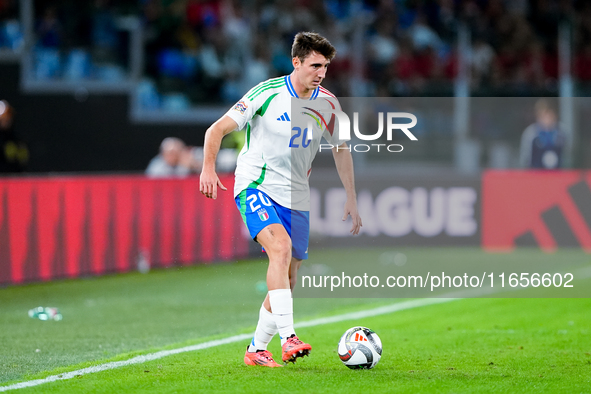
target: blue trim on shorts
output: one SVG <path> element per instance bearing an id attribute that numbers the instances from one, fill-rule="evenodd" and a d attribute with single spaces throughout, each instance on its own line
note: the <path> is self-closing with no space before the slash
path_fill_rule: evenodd
<path id="1" fill-rule="evenodd" d="M 260 231 L 269 225 L 275 223 L 283 225 L 291 238 L 292 244 L 292 257 L 303 260 L 308 258 L 309 228 L 309 211 L 304 211 L 292 210 L 277 203 L 265 193 L 260 190 L 252 188 L 247 188 L 235 198 L 236 204 L 242 216 L 251 237 L 256 241 L 256 237 Z"/>

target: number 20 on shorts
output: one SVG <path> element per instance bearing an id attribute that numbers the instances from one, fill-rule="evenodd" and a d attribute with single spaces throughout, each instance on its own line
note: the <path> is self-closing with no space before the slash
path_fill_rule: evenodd
<path id="1" fill-rule="evenodd" d="M 247 200 L 251 209 L 251 212 L 255 212 L 262 207 L 258 203 L 259 199 L 261 203 L 266 206 L 270 206 L 272 205 L 268 198 L 260 192 L 258 192 L 258 197 L 257 199 L 257 194 L 252 194 L 247 197 Z"/>

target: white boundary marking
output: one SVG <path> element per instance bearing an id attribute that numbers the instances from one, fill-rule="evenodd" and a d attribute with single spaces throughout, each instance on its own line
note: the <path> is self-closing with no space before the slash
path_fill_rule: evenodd
<path id="1" fill-rule="evenodd" d="M 57 375 L 49 376 L 45 378 L 17 383 L 7 386 L 0 386 L 0 392 L 36 386 L 43 384 L 61 380 L 71 379 L 78 376 L 94 373 L 146 362 L 181 353 L 200 350 L 246 340 L 251 339 L 254 333 L 236 335 L 221 339 L 210 341 L 195 345 L 137 356 L 127 360 L 111 362 L 94 366 Z M 461 299 L 462 298 L 430 298 L 428 299 L 419 299 L 401 302 L 368 310 L 343 314 L 334 316 L 316 319 L 295 324 L 294 328 L 310 327 L 350 320 L 365 318 L 391 313 L 424 306 L 448 302 Z"/>
<path id="2" fill-rule="evenodd" d="M 137 356 L 127 360 L 111 362 L 61 374 L 49 376 L 45 378 L 13 384 L 8 386 L 0 386 L 0 392 L 36 386 L 54 381 L 71 379 L 79 376 L 146 362 L 181 353 L 205 349 L 241 341 L 251 339 L 254 333 L 236 335 L 195 345 Z M 294 328 L 311 327 L 333 323 L 382 315 L 419 307 L 437 304 L 474 297 L 483 296 L 499 292 L 519 290 L 524 288 L 476 288 L 446 294 L 439 298 L 427 298 L 404 301 L 372 309 L 310 320 L 294 324 Z M 577 279 L 585 279 L 591 277 L 591 267 L 586 267 L 575 271 Z"/>

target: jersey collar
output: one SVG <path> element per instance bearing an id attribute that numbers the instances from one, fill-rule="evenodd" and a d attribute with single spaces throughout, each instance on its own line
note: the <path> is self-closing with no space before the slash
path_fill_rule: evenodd
<path id="1" fill-rule="evenodd" d="M 286 86 L 291 96 L 294 97 L 299 98 L 291 81 L 290 76 L 291 75 L 287 75 L 283 78 L 285 79 Z M 318 86 L 313 92 L 310 98 L 310 100 L 314 100 L 318 97 L 319 93 L 320 86 Z"/>

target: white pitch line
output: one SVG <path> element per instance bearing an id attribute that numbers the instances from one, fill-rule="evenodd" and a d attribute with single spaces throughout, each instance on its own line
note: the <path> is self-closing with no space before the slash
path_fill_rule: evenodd
<path id="1" fill-rule="evenodd" d="M 181 353 L 205 349 L 241 341 L 252 338 L 253 333 L 237 335 L 190 346 L 137 356 L 127 360 L 106 363 L 78 370 L 31 381 L 22 382 L 7 386 L 0 386 L 0 392 L 35 386 L 55 381 L 70 379 L 79 376 L 146 362 Z M 476 288 L 446 294 L 439 298 L 432 298 L 416 299 L 397 303 L 368 310 L 349 313 L 302 322 L 295 324 L 294 328 L 311 327 L 327 324 L 376 316 L 415 308 L 430 305 L 439 304 L 471 297 L 483 296 L 499 292 L 497 288 Z M 585 279 L 591 277 L 591 266 L 575 271 L 577 279 Z M 503 289 L 499 291 L 517 290 L 519 289 Z"/>
<path id="2" fill-rule="evenodd" d="M 61 374 L 49 376 L 45 378 L 17 383 L 7 386 L 0 386 L 0 392 L 36 386 L 43 384 L 61 380 L 71 379 L 78 376 L 104 371 L 154 360 L 176 354 L 205 349 L 251 339 L 254 333 L 237 335 L 221 339 L 205 342 L 200 344 L 143 355 L 137 356 L 127 360 L 111 362 Z M 433 298 L 431 299 L 420 299 L 401 302 L 369 310 L 343 314 L 330 317 L 316 319 L 295 324 L 294 327 L 298 328 L 303 327 L 311 327 L 344 321 L 376 316 L 395 312 L 429 305 L 442 303 L 456 300 L 461 298 Z"/>
<path id="3" fill-rule="evenodd" d="M 161 351 L 149 354 L 137 356 L 127 360 L 106 363 L 82 369 L 31 381 L 23 382 L 7 386 L 0 386 L 0 392 L 35 386 L 55 381 L 71 379 L 77 376 L 99 372 L 135 364 L 139 364 L 172 355 L 192 351 L 199 350 L 245 340 L 252 338 L 252 334 L 243 334 L 216 340 L 214 340 L 200 344 L 174 349 Z"/>

